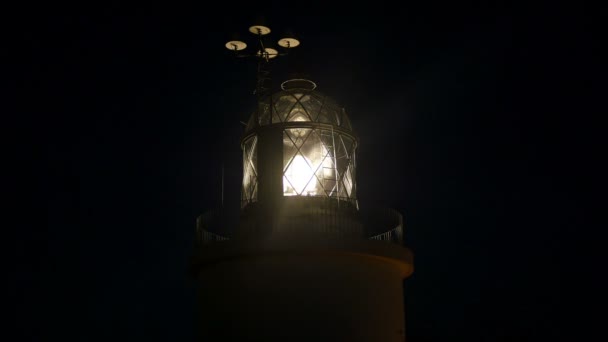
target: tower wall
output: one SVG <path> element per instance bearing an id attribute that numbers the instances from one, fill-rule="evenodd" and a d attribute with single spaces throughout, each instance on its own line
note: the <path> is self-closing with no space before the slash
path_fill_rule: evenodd
<path id="1" fill-rule="evenodd" d="M 227 253 L 213 259 L 201 265 L 198 272 L 199 288 L 201 340 L 209 341 L 404 341 L 403 278 L 411 273 L 411 257 L 408 250 L 381 242 L 365 241 L 352 246 L 343 243 L 332 247 L 330 243 L 322 248 L 311 249 L 283 241 L 279 249 L 274 250 L 270 242 L 248 250 L 241 247 L 233 247 L 237 254 Z"/>

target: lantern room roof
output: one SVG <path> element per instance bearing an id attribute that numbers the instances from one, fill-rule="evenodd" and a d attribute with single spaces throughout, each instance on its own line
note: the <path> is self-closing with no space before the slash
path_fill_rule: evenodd
<path id="1" fill-rule="evenodd" d="M 254 129 L 260 126 L 290 122 L 307 122 L 331 125 L 348 131 L 352 131 L 352 127 L 349 119 L 344 109 L 336 104 L 331 98 L 315 90 L 316 84 L 312 81 L 301 79 L 294 79 L 283 82 L 281 86 L 282 90 L 275 93 L 260 101 L 257 111 L 253 113 L 248 122 L 246 132 Z"/>

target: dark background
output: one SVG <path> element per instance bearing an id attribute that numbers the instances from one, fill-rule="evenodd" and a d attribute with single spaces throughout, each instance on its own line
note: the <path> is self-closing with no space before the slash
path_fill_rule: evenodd
<path id="1" fill-rule="evenodd" d="M 9 278 L 16 280 L 14 326 L 23 340 L 105 340 L 194 341 L 195 333 L 195 287 L 187 272 L 197 215 L 220 204 L 221 166 L 225 167 L 225 202 L 239 205 L 241 164 L 239 138 L 254 103 L 255 62 L 233 58 L 223 45 L 235 31 L 250 40 L 247 27 L 263 14 L 277 39 L 282 29 L 293 29 L 303 43 L 288 58 L 275 62 L 274 87 L 293 71 L 305 73 L 318 84 L 318 90 L 333 97 L 346 108 L 360 137 L 358 182 L 361 205 L 385 204 L 405 213 L 406 243 L 415 253 L 415 274 L 405 282 L 408 341 L 514 341 L 551 340 L 563 333 L 559 318 L 563 299 L 564 237 L 580 222 L 573 189 L 584 185 L 566 181 L 577 163 L 586 157 L 569 140 L 578 133 L 571 122 L 585 106 L 568 98 L 589 88 L 584 55 L 591 51 L 593 36 L 576 34 L 589 27 L 584 10 L 558 5 L 490 5 L 402 4 L 402 8 L 369 4 L 361 7 L 284 2 L 263 9 L 232 3 L 192 6 L 51 5 L 29 12 L 14 30 L 24 47 L 17 88 L 27 95 L 20 105 L 33 134 L 22 146 L 24 164 L 30 165 L 37 209 L 44 221 L 17 232 L 16 265 Z M 578 85 L 566 91 L 559 86 L 564 82 Z"/>

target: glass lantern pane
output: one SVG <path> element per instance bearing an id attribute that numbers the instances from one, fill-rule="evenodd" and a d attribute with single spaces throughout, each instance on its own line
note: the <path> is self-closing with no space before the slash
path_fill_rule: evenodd
<path id="1" fill-rule="evenodd" d="M 306 95 L 300 101 L 300 102 L 304 107 L 311 118 L 312 121 L 316 122 L 318 121 L 318 117 L 322 107 L 323 101 L 316 96 Z"/>
<path id="2" fill-rule="evenodd" d="M 296 104 L 297 100 L 293 95 L 289 94 L 290 95 L 285 95 L 278 98 L 274 105 L 274 112 L 272 118 L 272 122 L 275 123 L 280 122 L 284 122 L 287 116 L 290 112 L 294 105 Z"/>
<path id="3" fill-rule="evenodd" d="M 243 206 L 251 202 L 257 201 L 257 135 L 245 141 L 243 148 L 243 173 L 242 194 Z"/>
<path id="4" fill-rule="evenodd" d="M 319 115 L 316 121 L 321 123 L 332 124 L 333 124 L 335 120 L 333 120 L 334 113 L 328 108 L 327 107 L 323 107 L 320 111 Z"/>
<path id="5" fill-rule="evenodd" d="M 300 103 L 298 103 L 294 105 L 294 106 L 291 110 L 287 120 L 289 122 L 300 122 L 311 121 L 310 117 L 304 108 Z"/>
<path id="6" fill-rule="evenodd" d="M 349 130 L 352 130 L 352 126 L 351 125 L 350 120 L 344 111 L 342 111 L 341 115 L 340 126 Z"/>
<path id="7" fill-rule="evenodd" d="M 257 136 L 250 139 L 253 140 L 249 148 L 249 159 L 254 172 L 257 177 Z"/>
<path id="8" fill-rule="evenodd" d="M 349 198 L 351 197 L 353 186 L 353 181 L 351 169 L 350 164 L 344 175 L 344 181 L 343 181 L 345 188 L 346 193 Z"/>
<path id="9" fill-rule="evenodd" d="M 299 149 L 304 143 L 308 138 L 312 132 L 312 129 L 304 128 L 299 128 L 295 129 L 288 129 L 284 131 L 283 140 L 284 160 L 283 167 L 284 172 L 288 164 L 299 150 Z"/>
<path id="10" fill-rule="evenodd" d="M 288 196 L 301 195 L 316 195 L 316 184 L 313 180 L 314 174 L 310 161 L 299 152 L 293 159 L 284 174 L 284 194 Z"/>
<path id="11" fill-rule="evenodd" d="M 326 152 L 323 154 L 324 148 L 318 135 L 314 130 L 303 128 L 293 128 L 284 130 L 284 175 L 283 179 L 284 191 L 284 196 L 294 196 L 298 195 L 309 196 L 313 196 L 324 195 L 325 191 L 319 181 L 317 173 L 323 162 Z"/>

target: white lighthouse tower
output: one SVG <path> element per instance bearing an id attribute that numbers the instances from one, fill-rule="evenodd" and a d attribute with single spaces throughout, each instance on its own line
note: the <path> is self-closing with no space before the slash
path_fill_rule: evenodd
<path id="1" fill-rule="evenodd" d="M 264 91 L 264 80 L 258 79 L 258 106 L 254 108 L 241 140 L 243 156 L 242 206 L 238 219 L 220 210 L 208 212 L 200 216 L 197 223 L 197 242 L 192 261 L 192 272 L 198 284 L 200 339 L 207 341 L 405 341 L 405 323 L 403 297 L 403 280 L 414 272 L 412 253 L 403 246 L 403 222 L 401 214 L 393 210 L 360 208 L 357 200 L 356 159 L 358 141 L 346 112 L 330 98 L 317 91 L 315 82 L 303 79 L 293 79 L 283 82 L 279 91 L 272 93 Z M 268 63 L 273 59 L 262 44 L 262 37 L 271 31 L 263 26 L 255 26 L 250 30 L 258 35 L 260 46 L 256 53 L 260 63 Z M 300 44 L 293 36 L 279 40 L 279 45 L 289 49 Z M 238 52 L 246 47 L 245 42 L 231 41 L 226 46 Z"/>

